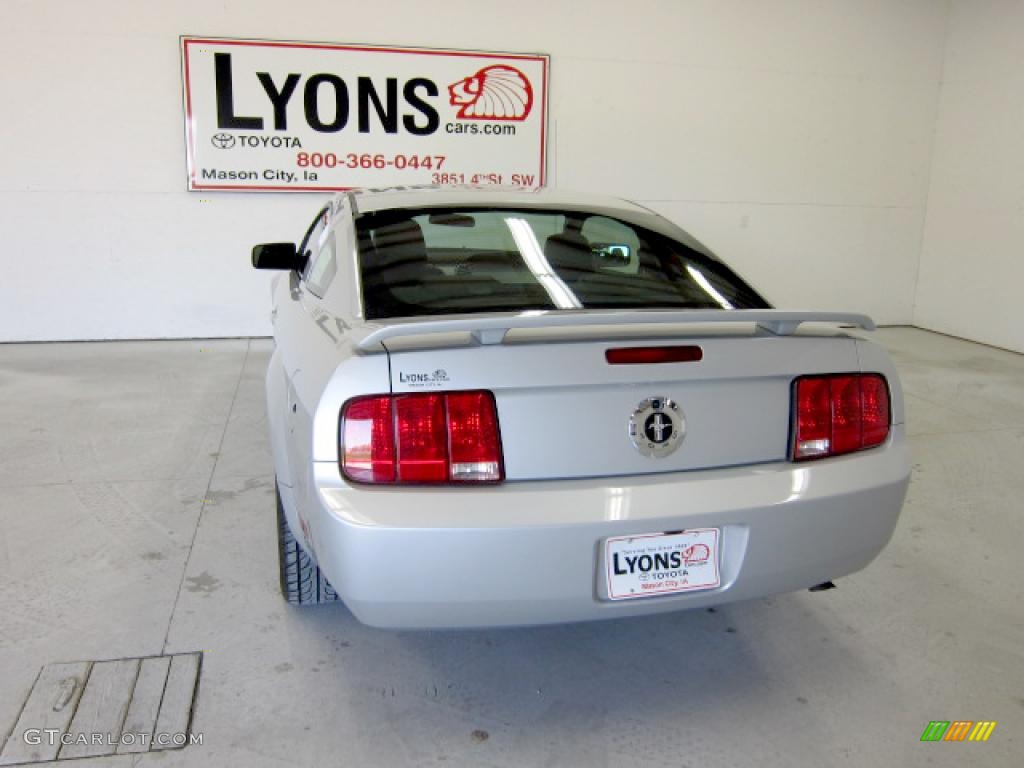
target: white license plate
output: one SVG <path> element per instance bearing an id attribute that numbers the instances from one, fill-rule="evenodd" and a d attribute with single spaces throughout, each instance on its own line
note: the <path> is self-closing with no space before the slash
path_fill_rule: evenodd
<path id="1" fill-rule="evenodd" d="M 710 589 L 720 586 L 719 555 L 719 528 L 704 528 L 672 533 L 656 533 L 610 538 L 606 540 L 605 555 L 609 599 L 616 600 Z"/>

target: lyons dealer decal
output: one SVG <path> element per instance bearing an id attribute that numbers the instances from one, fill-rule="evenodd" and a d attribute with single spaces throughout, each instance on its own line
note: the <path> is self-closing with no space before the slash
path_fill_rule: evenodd
<path id="1" fill-rule="evenodd" d="M 189 37 L 181 40 L 189 190 L 315 191 L 396 185 L 447 184 L 540 186 L 545 183 L 548 56 L 538 55 Z"/>

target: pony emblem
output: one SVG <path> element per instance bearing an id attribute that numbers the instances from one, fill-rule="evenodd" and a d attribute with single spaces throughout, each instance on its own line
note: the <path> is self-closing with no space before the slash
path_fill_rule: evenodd
<path id="1" fill-rule="evenodd" d="M 507 120 L 522 121 L 529 115 L 533 102 L 533 91 L 530 82 L 521 71 L 506 65 L 493 65 L 481 69 L 474 75 L 452 84 L 448 87 L 451 105 L 460 107 L 457 117 L 462 119 Z"/>

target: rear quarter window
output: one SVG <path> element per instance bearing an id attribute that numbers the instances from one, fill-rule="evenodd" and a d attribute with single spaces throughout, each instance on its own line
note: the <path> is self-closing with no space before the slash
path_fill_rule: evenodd
<path id="1" fill-rule="evenodd" d="M 329 287 L 337 271 L 337 264 L 335 256 L 335 249 L 336 238 L 332 231 L 327 236 L 311 263 L 306 278 L 306 284 L 309 290 L 317 296 L 322 298 Z"/>

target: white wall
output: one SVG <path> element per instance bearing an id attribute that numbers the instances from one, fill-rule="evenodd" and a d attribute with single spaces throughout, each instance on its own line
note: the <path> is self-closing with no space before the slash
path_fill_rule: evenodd
<path id="1" fill-rule="evenodd" d="M 296 238 L 316 207 L 315 196 L 296 194 L 186 193 L 178 40 L 182 33 L 542 52 L 551 53 L 551 180 L 562 186 L 601 191 L 642 200 L 674 219 L 724 256 L 780 306 L 862 310 L 889 324 L 911 321 L 941 65 L 946 6 L 929 0 L 725 0 L 590 2 L 455 0 L 376 2 L 276 2 L 5 0 L 0 5 L 0 92 L 5 103 L 1 127 L 0 230 L 4 239 L 0 283 L 0 340 L 248 335 L 268 333 L 266 277 L 247 267 L 249 245 L 262 240 Z"/>
<path id="2" fill-rule="evenodd" d="M 965 0 L 951 6 L 939 112 L 936 128 L 930 190 L 914 322 L 924 327 L 1024 352 L 1024 322 L 1020 310 L 1024 293 L 1024 2 Z"/>

